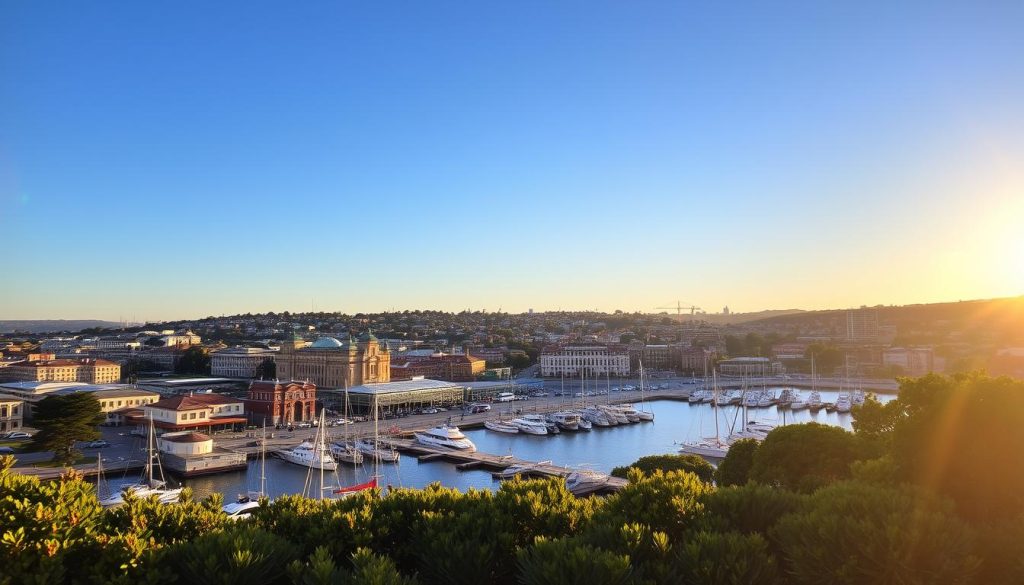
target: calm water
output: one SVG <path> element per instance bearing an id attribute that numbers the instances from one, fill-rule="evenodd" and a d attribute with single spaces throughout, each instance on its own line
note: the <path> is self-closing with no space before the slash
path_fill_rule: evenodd
<path id="1" fill-rule="evenodd" d="M 656 421 L 596 429 L 590 432 L 564 433 L 554 436 L 508 435 L 478 429 L 465 432 L 481 451 L 496 454 L 511 454 L 532 461 L 549 460 L 559 465 L 582 466 L 605 472 L 617 466 L 626 465 L 645 455 L 677 453 L 679 443 L 715 434 L 715 419 L 711 405 L 671 401 L 651 401 L 646 406 L 656 414 Z M 487 471 L 457 471 L 452 464 L 444 462 L 420 463 L 415 457 L 403 456 L 399 464 L 381 464 L 381 484 L 408 487 L 422 487 L 434 482 L 463 490 L 470 488 L 495 489 L 498 484 Z M 259 461 L 253 460 L 248 470 L 185 480 L 185 484 L 191 487 L 199 498 L 214 492 L 222 492 L 229 501 L 240 493 L 259 489 Z M 269 456 L 266 463 L 267 490 L 272 498 L 283 494 L 302 493 L 307 475 L 306 469 Z M 771 408 L 748 410 L 748 419 L 775 424 L 807 422 L 811 421 L 851 428 L 850 414 L 827 413 L 823 410 L 813 414 L 806 409 L 795 413 Z M 350 485 L 365 482 L 373 475 L 372 465 L 346 466 L 335 472 L 325 472 L 325 486 Z M 722 436 L 727 435 L 730 425 L 742 426 L 742 414 L 734 407 L 719 409 L 719 423 Z M 837 392 L 821 391 L 823 401 L 834 402 Z M 319 488 L 319 471 L 311 479 L 313 493 Z M 885 402 L 892 397 L 881 396 Z"/>

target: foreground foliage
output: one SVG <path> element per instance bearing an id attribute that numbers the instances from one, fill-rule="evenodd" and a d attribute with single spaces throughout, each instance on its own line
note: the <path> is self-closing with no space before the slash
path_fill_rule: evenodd
<path id="1" fill-rule="evenodd" d="M 0 458 L 0 585 L 138 583 L 158 585 L 252 583 L 309 585 L 524 584 L 567 583 L 641 585 L 668 583 L 775 585 L 785 583 L 1011 584 L 1024 582 L 1024 520 L 1017 502 L 1024 485 L 1005 448 L 1020 448 L 1019 436 L 1007 436 L 993 449 L 1007 457 L 999 470 L 958 459 L 966 454 L 966 446 L 928 447 L 941 438 L 932 427 L 956 430 L 983 414 L 979 406 L 1014 389 L 1024 395 L 1022 384 L 973 376 L 950 379 L 938 377 L 903 382 L 909 392 L 889 407 L 868 406 L 855 434 L 808 424 L 774 431 L 762 445 L 745 445 L 731 469 L 719 470 L 720 487 L 690 471 L 667 471 L 644 465 L 627 470 L 629 486 L 604 499 L 576 499 L 559 480 L 511 481 L 492 492 L 471 490 L 465 493 L 435 485 L 425 488 L 367 492 L 337 501 L 317 501 L 291 495 L 266 503 L 249 520 L 229 521 L 220 511 L 220 497 L 195 502 L 187 489 L 174 507 L 132 498 L 116 510 L 101 510 L 91 485 L 72 474 L 49 484 L 10 472 L 11 458 Z M 983 480 L 1008 482 L 1007 486 L 978 485 L 950 475 L 955 471 L 977 473 Z M 1001 429 L 1021 414 L 1001 413 L 994 424 Z M 911 455 L 915 447 L 935 460 L 917 463 Z"/>

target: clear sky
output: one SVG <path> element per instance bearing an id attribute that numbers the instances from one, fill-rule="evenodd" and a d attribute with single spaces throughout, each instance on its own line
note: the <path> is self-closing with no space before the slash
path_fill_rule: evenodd
<path id="1" fill-rule="evenodd" d="M 0 0 L 0 231 L 4 251 L 0 279 L 0 318 L 166 319 L 273 310 L 480 309 L 514 311 L 574 308 L 649 310 L 681 300 L 715 311 L 897 304 L 1024 294 L 1024 2 L 532 2 L 46 2 Z"/>

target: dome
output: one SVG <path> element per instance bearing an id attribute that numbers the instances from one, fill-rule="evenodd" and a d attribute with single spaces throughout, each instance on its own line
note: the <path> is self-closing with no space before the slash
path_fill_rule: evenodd
<path id="1" fill-rule="evenodd" d="M 337 339 L 332 337 L 320 337 L 310 346 L 311 348 L 326 349 L 332 349 L 342 347 L 343 344 Z"/>

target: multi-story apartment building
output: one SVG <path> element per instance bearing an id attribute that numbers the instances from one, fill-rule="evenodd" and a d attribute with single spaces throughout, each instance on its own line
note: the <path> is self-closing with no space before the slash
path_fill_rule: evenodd
<path id="1" fill-rule="evenodd" d="M 630 372 L 630 359 L 629 352 L 624 346 L 607 344 L 566 344 L 568 345 L 546 347 L 540 356 L 541 376 L 577 376 L 583 373 L 590 375 L 604 375 L 627 376 Z"/>
<path id="2" fill-rule="evenodd" d="M 486 361 L 476 356 L 465 354 L 455 354 L 433 353 L 426 356 L 411 356 L 399 357 L 393 360 L 390 365 L 390 376 L 392 381 L 405 380 L 410 380 L 418 376 L 433 379 L 448 381 L 473 381 L 486 370 Z"/>
<path id="3" fill-rule="evenodd" d="M 277 351 L 262 348 L 240 347 L 232 347 L 211 353 L 211 375 L 221 377 L 252 379 L 257 378 L 257 370 L 266 359 L 274 360 Z"/>
<path id="4" fill-rule="evenodd" d="M 877 340 L 879 333 L 878 312 L 874 309 L 863 307 L 860 309 L 847 311 L 846 315 L 847 327 L 847 340 L 852 341 L 873 341 Z"/>
<path id="5" fill-rule="evenodd" d="M 784 369 L 781 363 L 767 358 L 759 357 L 738 357 L 718 362 L 719 372 L 722 376 L 751 377 L 758 377 L 782 374 Z"/>
<path id="6" fill-rule="evenodd" d="M 79 359 L 54 359 L 52 354 L 29 355 L 29 359 L 11 364 L 0 372 L 5 380 L 22 381 L 83 382 L 93 384 L 113 383 L 119 381 L 121 376 L 121 366 L 117 363 L 102 359 L 83 358 Z"/>

